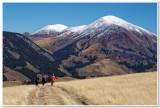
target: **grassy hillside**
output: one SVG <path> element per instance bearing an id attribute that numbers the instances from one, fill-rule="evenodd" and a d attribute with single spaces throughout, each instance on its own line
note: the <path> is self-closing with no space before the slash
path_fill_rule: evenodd
<path id="1" fill-rule="evenodd" d="M 41 106 L 42 104 L 49 105 L 71 105 L 75 104 L 82 105 L 156 105 L 157 103 L 157 72 L 149 72 L 147 73 L 141 73 L 125 75 L 106 77 L 97 78 L 81 80 L 76 80 L 64 82 L 59 82 L 55 83 L 54 87 L 50 87 L 50 84 L 48 84 L 43 87 L 42 86 L 36 87 L 32 85 L 17 86 L 11 87 L 4 87 L 3 92 L 3 104 L 6 105 L 25 105 L 29 104 L 34 105 L 40 103 Z M 52 94 L 54 98 L 47 98 L 52 96 Z"/>
<path id="2" fill-rule="evenodd" d="M 102 105 L 153 105 L 157 104 L 156 99 L 157 101 L 157 73 L 155 72 L 151 73 L 146 73 L 134 74 L 117 76 L 109 77 L 98 78 L 92 79 L 80 80 L 68 82 L 64 82 L 57 84 L 57 87 L 59 87 L 65 90 L 69 93 L 73 94 L 80 98 L 80 99 L 85 101 L 87 104 Z"/>
<path id="3" fill-rule="evenodd" d="M 54 43 L 59 39 L 52 37 L 43 38 L 37 37 L 29 37 L 29 39 L 30 39 L 35 43 L 47 51 L 51 53 L 52 53 Z"/>

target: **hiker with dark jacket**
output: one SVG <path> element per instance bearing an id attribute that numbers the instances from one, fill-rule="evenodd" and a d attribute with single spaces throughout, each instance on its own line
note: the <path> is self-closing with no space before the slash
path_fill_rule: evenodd
<path id="1" fill-rule="evenodd" d="M 36 76 L 35 81 L 35 85 L 38 86 L 39 82 L 39 78 L 40 77 Z"/>
<path id="2" fill-rule="evenodd" d="M 42 83 L 43 87 L 46 82 L 46 80 L 44 76 L 42 78 Z"/>

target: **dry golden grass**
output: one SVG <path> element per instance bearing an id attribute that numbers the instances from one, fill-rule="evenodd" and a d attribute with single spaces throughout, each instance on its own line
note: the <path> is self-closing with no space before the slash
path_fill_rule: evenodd
<path id="1" fill-rule="evenodd" d="M 110 75 L 120 75 L 130 73 L 131 73 L 133 72 L 128 69 L 121 65 L 120 65 L 114 61 L 110 59 L 101 59 L 103 60 L 99 60 L 94 63 L 90 65 L 85 66 L 87 67 L 80 68 L 79 67 L 78 72 L 80 76 L 86 76 L 88 77 L 94 75 L 96 74 L 92 72 L 96 72 L 97 74 Z"/>
<path id="2" fill-rule="evenodd" d="M 73 94 L 78 97 L 79 97 L 80 100 L 85 101 L 86 104 L 97 105 L 156 105 L 157 103 L 157 72 L 151 72 L 147 73 L 143 73 L 135 74 L 125 75 L 110 77 L 97 78 L 93 79 L 79 80 L 67 82 L 61 82 L 56 84 L 56 86 L 65 90 L 69 93 Z"/>
<path id="3" fill-rule="evenodd" d="M 20 86 L 6 87 L 3 88 L 3 105 L 27 105 L 28 103 L 28 96 L 30 92 L 31 91 L 36 88 L 34 87 L 36 86 L 31 85 L 27 86 L 29 85 L 22 85 Z"/>
<path id="4" fill-rule="evenodd" d="M 29 104 L 29 100 L 31 103 L 33 97 L 34 98 L 38 98 L 33 96 L 28 99 L 29 96 L 32 96 L 32 93 L 37 94 L 39 100 L 37 100 L 38 102 L 42 102 L 41 96 L 42 94 L 45 102 L 47 103 L 47 100 L 51 105 L 51 100 L 48 100 L 47 96 L 54 95 L 58 96 L 60 97 L 54 98 L 53 102 L 66 101 L 72 101 L 76 103 L 82 104 L 93 105 L 157 105 L 157 72 L 147 72 L 149 73 L 144 73 L 132 74 L 116 76 L 106 77 L 97 78 L 91 79 L 79 80 L 75 80 L 64 82 L 56 82 L 52 88 L 51 88 L 49 83 L 43 87 L 41 85 L 37 88 L 33 85 L 29 85 L 9 87 L 4 87 L 3 90 L 3 104 L 6 105 L 25 105 Z M 54 103 L 52 103 L 56 105 L 58 104 Z M 49 93 L 47 94 L 44 93 Z"/>
<path id="5" fill-rule="evenodd" d="M 38 45 L 44 49 L 48 52 L 52 53 L 53 45 L 56 41 L 57 42 L 58 39 L 53 37 L 44 38 L 34 37 L 30 37 L 31 40 Z"/>

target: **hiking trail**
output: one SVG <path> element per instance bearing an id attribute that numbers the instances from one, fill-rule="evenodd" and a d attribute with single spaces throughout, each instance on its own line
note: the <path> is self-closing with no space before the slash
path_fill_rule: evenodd
<path id="1" fill-rule="evenodd" d="M 43 86 L 39 85 L 39 87 L 35 87 L 35 89 L 31 91 L 28 97 L 28 105 L 85 105 L 85 102 L 84 102 L 79 99 L 77 98 L 79 97 L 74 96 L 63 89 L 59 87 L 54 86 L 52 87 L 48 85 Z"/>

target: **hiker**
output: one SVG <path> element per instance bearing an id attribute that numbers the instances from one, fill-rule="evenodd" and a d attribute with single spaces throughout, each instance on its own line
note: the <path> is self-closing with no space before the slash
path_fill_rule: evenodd
<path id="1" fill-rule="evenodd" d="M 51 79 L 51 86 L 53 86 L 53 84 L 56 78 L 54 74 L 52 74 Z"/>
<path id="2" fill-rule="evenodd" d="M 37 76 L 36 75 L 35 81 L 35 85 L 38 86 L 39 81 L 39 77 Z"/>
<path id="3" fill-rule="evenodd" d="M 42 83 L 43 87 L 46 82 L 46 80 L 44 76 L 42 78 Z"/>

